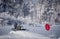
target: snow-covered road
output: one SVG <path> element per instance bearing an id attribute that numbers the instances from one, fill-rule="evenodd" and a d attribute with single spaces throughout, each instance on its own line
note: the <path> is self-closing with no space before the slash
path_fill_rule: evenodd
<path id="1" fill-rule="evenodd" d="M 11 31 L 9 34 L 0 36 L 0 39 L 49 39 L 49 38 L 42 35 L 41 35 L 34 33 L 26 31 Z"/>
<path id="2" fill-rule="evenodd" d="M 49 38 L 39 34 L 33 32 L 27 31 L 18 30 L 20 31 L 14 31 L 12 30 L 13 26 L 3 26 L 5 27 L 0 27 L 0 39 L 49 39 Z"/>
<path id="3" fill-rule="evenodd" d="M 27 26 L 27 25 L 22 28 L 26 29 L 28 30 L 20 30 L 16 31 L 12 30 L 13 26 L 12 24 L 12 26 L 8 26 L 0 27 L 0 39 L 50 39 L 49 34 L 50 36 L 51 30 L 48 32 L 44 31 L 44 28 L 40 26 Z M 59 26 L 54 28 L 52 27 L 50 28 L 54 31 L 53 32 L 57 31 L 56 32 L 59 30 L 60 32 L 59 28 L 60 28 Z M 58 33 L 53 33 L 59 35 L 60 35 L 59 33 L 57 34 Z M 55 29 L 56 29 L 56 30 L 55 31 Z M 60 38 L 59 37 L 59 39 L 60 39 Z"/>

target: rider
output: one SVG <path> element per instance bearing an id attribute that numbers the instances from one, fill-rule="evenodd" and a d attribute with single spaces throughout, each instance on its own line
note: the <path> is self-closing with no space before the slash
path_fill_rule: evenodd
<path id="1" fill-rule="evenodd" d="M 15 22 L 14 27 L 16 30 L 17 26 L 17 22 Z"/>

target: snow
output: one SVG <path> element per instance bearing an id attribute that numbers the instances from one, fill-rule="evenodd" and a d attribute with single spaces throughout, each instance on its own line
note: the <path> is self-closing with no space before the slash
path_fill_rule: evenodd
<path id="1" fill-rule="evenodd" d="M 49 37 L 45 37 L 44 35 L 41 35 L 37 33 L 32 32 L 29 30 L 30 31 L 26 30 L 27 31 L 22 30 L 14 31 L 12 30 L 13 26 L 3 26 L 5 27 L 1 26 L 0 27 L 0 39 L 49 39 Z M 31 28 L 33 27 L 29 27 Z M 31 29 L 31 30 L 32 30 L 33 29 Z M 35 28 L 35 30 L 36 30 L 36 29 Z"/>
<path id="2" fill-rule="evenodd" d="M 33 25 L 23 25 L 23 28 L 28 30 L 18 30 L 18 31 L 14 31 L 12 29 L 13 28 L 13 25 L 11 26 L 8 25 L 8 26 L 0 26 L 0 39 L 50 39 L 51 36 L 53 36 L 53 37 L 57 35 L 60 36 L 59 34 L 60 34 L 60 32 L 57 31 L 60 31 L 59 29 L 60 28 L 60 26 L 56 26 L 55 24 L 54 26 L 51 26 L 51 29 L 48 31 L 45 30 L 44 26 L 41 25 L 39 26 L 39 24 L 37 25 L 36 26 L 34 25 L 34 26 Z M 58 32 L 58 33 L 57 32 Z"/>
<path id="3" fill-rule="evenodd" d="M 0 26 L 0 35 L 4 35 L 8 34 L 11 30 L 12 27 L 13 29 L 13 26 Z"/>
<path id="4" fill-rule="evenodd" d="M 12 31 L 7 35 L 0 36 L 0 39 L 50 39 L 47 37 L 43 37 L 45 36 L 34 33 L 26 31 Z"/>
<path id="5" fill-rule="evenodd" d="M 51 36 L 56 37 L 56 36 L 60 37 L 60 31 L 59 33 L 60 29 L 59 30 L 60 26 L 60 25 L 52 25 L 50 30 L 48 31 L 46 31 L 44 25 L 38 24 L 33 25 L 25 24 L 26 25 L 22 24 L 23 27 L 21 28 L 26 29 L 26 30 L 13 31 L 13 29 L 12 31 L 13 25 L 12 26 L 10 25 L 4 26 L 0 26 L 0 39 L 50 39 Z"/>
<path id="6" fill-rule="evenodd" d="M 30 10 L 29 9 L 27 13 L 29 12 L 30 14 L 24 18 L 24 15 L 22 11 L 24 6 L 24 3 L 21 8 L 19 4 L 16 4 L 15 8 L 17 8 L 17 11 L 16 14 L 13 14 L 13 16 L 7 13 L 10 13 L 10 12 L 8 12 L 9 11 L 9 9 L 7 9 L 8 11 L 7 12 L 2 12 L 2 13 L 0 13 L 0 21 L 2 21 L 4 17 L 5 20 L 7 20 L 9 18 L 10 20 L 19 20 L 19 21 L 22 21 L 28 24 L 28 25 L 25 25 L 22 27 L 27 30 L 25 31 L 20 30 L 20 31 L 14 31 L 12 30 L 13 26 L 9 26 L 7 25 L 7 26 L 0 26 L 0 39 L 49 39 L 51 37 L 57 36 L 60 37 L 60 25 L 52 25 L 50 30 L 48 31 L 45 30 L 44 24 L 46 24 L 47 22 L 44 22 L 49 20 L 51 20 L 49 23 L 49 24 L 54 24 L 55 23 L 54 20 L 57 17 L 57 12 L 55 11 L 55 6 L 52 6 L 52 8 L 48 7 L 50 4 L 47 4 L 47 1 L 44 2 L 45 4 L 41 4 L 39 2 L 37 4 L 34 4 L 35 3 L 35 1 L 37 2 L 36 0 L 34 0 L 33 1 L 31 0 L 30 2 L 29 0 L 23 0 L 29 2 L 29 4 L 26 7 L 28 7 L 26 8 L 27 11 L 27 8 L 29 8 Z M 37 22 L 37 23 L 40 23 L 40 20 L 43 25 L 39 25 L 39 24 L 34 24 L 35 23 Z M 42 20 L 42 18 L 44 18 L 44 17 L 46 18 L 47 17 L 47 20 Z M 56 8 L 59 13 L 59 9 L 58 9 L 60 5 L 59 6 L 57 6 L 58 8 Z M 29 23 L 33 23 L 33 25 L 29 25 Z M 49 9 L 50 8 L 49 12 L 47 12 L 48 10 L 47 9 Z M 51 14 L 51 19 L 50 19 L 50 14 Z M 4 23 L 9 21 L 4 21 Z M 46 13 L 43 12 L 46 11 Z M 47 13 L 50 13 L 50 14 L 47 14 Z M 45 14 L 47 15 L 45 16 Z M 21 15 L 20 17 L 19 15 Z M 18 15 L 18 18 L 17 15 Z M 31 6 L 29 7 L 29 6 Z M 45 6 L 47 6 L 45 7 Z M 18 8 L 20 8 L 18 9 Z M 20 10 L 20 9 L 22 9 Z M 42 17 L 42 16 L 44 16 Z M 52 22 L 50 23 L 50 22 Z M 14 10 L 14 9 L 13 9 Z M 46 10 L 45 9 L 46 9 Z M 25 10 L 24 10 L 25 11 Z M 13 11 L 14 12 L 14 11 Z M 52 13 L 52 14 L 51 13 Z M 19 14 L 19 15 L 18 15 Z M 43 14 L 44 14 L 44 15 Z M 16 17 L 17 17 L 17 18 Z M 2 19 L 1 19 L 2 18 Z M 47 36 L 47 37 L 46 37 Z"/>

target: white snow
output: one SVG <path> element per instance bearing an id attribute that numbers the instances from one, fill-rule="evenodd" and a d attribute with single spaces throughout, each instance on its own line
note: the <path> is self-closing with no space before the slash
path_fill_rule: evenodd
<path id="1" fill-rule="evenodd" d="M 24 29 L 27 29 L 25 32 L 24 30 L 14 31 L 12 29 L 13 28 L 13 25 L 12 26 L 4 26 L 4 27 L 3 26 L 0 26 L 0 39 L 50 39 L 51 33 L 52 35 L 57 35 L 60 36 L 59 34 L 60 34 L 60 32 L 57 31 L 60 31 L 59 29 L 60 28 L 60 26 L 55 26 L 55 25 L 54 26 L 51 26 L 51 28 L 50 31 L 47 31 L 45 30 L 44 26 L 41 25 L 39 26 L 39 25 L 33 26 L 33 25 L 23 25 L 23 27 Z M 57 33 L 58 32 L 58 33 Z"/>
<path id="2" fill-rule="evenodd" d="M 2 27 L 1 25 L 0 30 L 0 39 L 49 39 L 49 37 L 44 36 L 37 33 L 36 33 L 29 31 L 26 30 L 25 32 L 24 30 L 14 31 L 12 30 L 13 26 L 6 26 Z M 28 28 L 32 30 L 34 29 L 32 27 Z M 31 28 L 32 28 L 33 29 L 31 29 Z"/>
<path id="3" fill-rule="evenodd" d="M 43 37 L 45 36 L 34 33 L 26 31 L 12 31 L 7 35 L 0 36 L 0 39 L 50 39 L 47 37 Z"/>
<path id="4" fill-rule="evenodd" d="M 13 26 L 3 26 L 5 27 L 0 26 L 0 39 L 50 39 L 50 36 L 51 34 L 54 35 L 52 34 L 56 35 L 60 36 L 59 33 L 60 35 L 60 32 L 57 31 L 60 31 L 59 28 L 60 26 L 51 26 L 51 30 L 50 31 L 46 31 L 44 27 L 45 26 L 37 26 L 39 25 L 34 26 L 30 25 L 31 26 L 27 25 L 24 25 L 23 28 L 28 30 L 24 31 L 25 30 L 14 31 L 12 30 Z M 57 32 L 58 32 L 58 33 L 57 34 Z"/>

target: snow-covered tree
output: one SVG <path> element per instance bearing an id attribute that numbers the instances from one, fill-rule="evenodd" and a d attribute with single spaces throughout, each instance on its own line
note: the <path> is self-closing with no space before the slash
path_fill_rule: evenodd
<path id="1" fill-rule="evenodd" d="M 0 17 L 5 19 L 3 19 L 8 21 L 8 20 L 17 20 L 18 16 L 20 15 L 20 10 L 22 10 L 20 9 L 22 7 L 22 4 L 23 4 L 23 0 L 1 0 L 1 3 L 0 3 L 0 8 L 2 8 L 0 9 Z M 2 17 L 1 15 L 3 15 Z M 7 20 L 7 19 L 9 19 Z"/>
<path id="2" fill-rule="evenodd" d="M 24 16 L 25 17 L 29 15 L 31 13 L 29 11 L 30 9 L 28 5 L 30 5 L 28 3 L 24 3 L 22 11 Z"/>
<path id="3" fill-rule="evenodd" d="M 40 22 L 42 23 L 43 22 L 47 22 L 53 24 L 55 23 L 55 20 L 57 16 L 56 7 L 55 8 L 56 3 L 54 2 L 57 0 L 40 0 L 42 1 L 39 0 L 39 4 L 42 6 L 40 6 L 41 8 L 40 15 L 41 13 L 40 17 Z M 42 7 L 43 7 L 43 8 L 42 9 Z M 42 11 L 43 12 L 41 12 L 41 11 Z"/>

